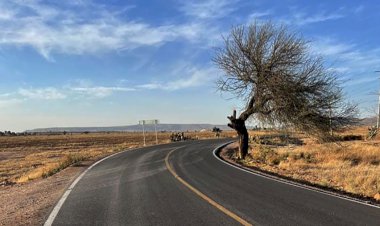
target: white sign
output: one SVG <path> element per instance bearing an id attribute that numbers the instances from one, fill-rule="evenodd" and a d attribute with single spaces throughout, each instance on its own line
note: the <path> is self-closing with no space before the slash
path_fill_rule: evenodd
<path id="1" fill-rule="evenodd" d="M 156 140 L 156 144 L 158 144 L 158 140 L 157 129 L 156 127 L 159 122 L 160 121 L 156 119 L 154 120 L 141 120 L 139 121 L 139 125 L 142 125 L 143 131 L 144 142 L 144 146 L 146 146 L 145 130 L 144 125 L 154 125 L 155 127 Z"/>
<path id="2" fill-rule="evenodd" d="M 159 120 L 140 120 L 139 123 L 139 125 L 149 125 L 149 124 L 153 125 L 154 124 L 158 124 L 159 122 Z"/>

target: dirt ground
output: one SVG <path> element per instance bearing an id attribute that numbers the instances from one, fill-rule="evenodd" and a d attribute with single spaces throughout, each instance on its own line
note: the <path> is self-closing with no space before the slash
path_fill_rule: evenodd
<path id="1" fill-rule="evenodd" d="M 0 190 L 1 203 L 0 208 L 0 225 L 43 225 L 50 212 L 64 192 L 74 179 L 89 166 L 93 162 L 87 161 L 77 166 L 69 167 L 54 175 L 45 179 L 37 179 L 25 184 L 18 184 L 11 186 L 3 186 Z"/>

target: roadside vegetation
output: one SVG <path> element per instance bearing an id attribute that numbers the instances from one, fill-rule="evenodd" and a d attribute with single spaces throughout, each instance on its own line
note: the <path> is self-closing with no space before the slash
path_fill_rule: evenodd
<path id="1" fill-rule="evenodd" d="M 238 161 L 243 165 L 256 168 L 300 181 L 302 181 L 323 187 L 330 188 L 358 195 L 364 197 L 368 197 L 380 201 L 380 137 L 367 141 L 368 127 L 357 127 L 350 130 L 335 135 L 335 141 L 322 143 L 316 139 L 311 138 L 303 133 L 284 131 L 250 131 L 250 146 L 248 155 L 244 160 Z M 229 146 L 230 153 L 226 156 L 234 157 L 234 151 L 238 148 L 236 143 Z"/>
<path id="2" fill-rule="evenodd" d="M 340 74 L 329 69 L 323 57 L 312 51 L 312 44 L 299 33 L 286 26 L 263 21 L 248 24 L 234 27 L 224 38 L 224 42 L 215 52 L 213 61 L 223 72 L 218 81 L 218 90 L 234 96 L 245 104 L 239 113 L 235 110 L 227 118 L 231 122 L 227 125 L 236 131 L 240 140 L 231 146 L 225 156 L 238 163 L 307 183 L 371 198 L 380 201 L 380 140 L 365 140 L 369 137 L 375 137 L 376 132 L 373 127 L 369 133 L 367 127 L 357 127 L 359 123 L 359 112 L 356 105 L 347 101 L 344 95 Z M 283 128 L 288 131 L 248 131 L 245 124 L 249 119 L 274 128 Z"/>
<path id="3" fill-rule="evenodd" d="M 340 79 L 337 72 L 332 71 L 326 66 L 323 58 L 312 51 L 310 42 L 306 40 L 303 36 L 284 25 L 278 25 L 271 22 L 256 22 L 250 24 L 233 27 L 227 36 L 225 36 L 223 45 L 216 50 L 213 60 L 217 67 L 224 71 L 217 84 L 219 90 L 233 95 L 246 104 L 238 116 L 235 109 L 232 115 L 227 117 L 230 122 L 228 126 L 235 130 L 239 137 L 239 148 L 236 153 L 237 159 L 244 159 L 248 153 L 248 132 L 245 124 L 247 120 L 254 119 L 276 127 L 291 128 L 298 131 L 303 131 L 321 140 L 330 140 L 332 133 L 357 123 L 357 109 L 355 105 L 346 101 L 342 89 Z"/>
<path id="4" fill-rule="evenodd" d="M 48 177 L 68 167 L 77 165 L 84 161 L 92 161 L 123 150 L 132 148 L 141 147 L 143 139 L 142 133 L 136 133 L 130 132 L 120 133 L 115 132 L 113 133 L 92 133 L 84 134 L 46 135 L 24 136 L 0 137 L 0 184 L 5 186 L 17 183 L 24 183 L 35 179 Z M 185 133 L 187 137 L 202 139 L 211 138 L 215 138 L 215 133 L 208 131 L 203 132 L 193 132 Z M 159 143 L 169 143 L 171 132 L 158 133 Z M 148 145 L 155 144 L 155 133 L 147 133 L 146 141 Z M 220 136 L 233 136 L 233 131 L 225 131 Z"/>

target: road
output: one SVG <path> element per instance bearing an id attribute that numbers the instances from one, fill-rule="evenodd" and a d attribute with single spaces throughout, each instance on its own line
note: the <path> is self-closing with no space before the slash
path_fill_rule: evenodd
<path id="1" fill-rule="evenodd" d="M 380 225 L 380 209 L 289 185 L 248 173 L 232 167 L 215 158 L 212 152 L 214 148 L 226 142 L 226 140 L 209 140 L 182 142 L 148 147 L 137 150 L 127 151 L 107 159 L 98 164 L 88 171 L 72 190 L 53 221 L 53 225 L 232 225 L 241 225 L 241 220 L 254 225 Z M 226 211 L 236 215 L 239 219 L 234 219 Z"/>

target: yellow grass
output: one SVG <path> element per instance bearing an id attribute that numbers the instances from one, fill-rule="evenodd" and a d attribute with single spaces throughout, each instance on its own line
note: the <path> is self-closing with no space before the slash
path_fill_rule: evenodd
<path id="1" fill-rule="evenodd" d="M 24 183 L 37 178 L 46 177 L 58 172 L 66 167 L 84 160 L 95 160 L 113 153 L 130 148 L 141 147 L 143 142 L 142 133 L 118 133 L 102 133 L 55 135 L 21 136 L 17 137 L 0 137 L 0 182 L 7 181 L 18 183 Z M 211 138 L 215 138 L 215 133 L 208 131 L 206 132 L 193 132 L 185 133 L 185 136 L 189 136 L 193 138 L 197 137 L 200 139 Z M 165 133 L 158 133 L 158 137 L 159 143 L 168 143 L 170 138 L 170 132 Z M 147 139 L 146 141 L 148 145 L 155 144 L 155 137 L 154 133 L 147 133 Z M 234 132 L 223 132 L 221 136 L 231 136 Z"/>
<path id="2" fill-rule="evenodd" d="M 250 155 L 244 162 L 245 164 L 257 167 L 286 176 L 341 190 L 360 195 L 374 198 L 380 200 L 380 141 L 379 137 L 373 140 L 365 141 L 367 140 L 336 142 L 321 144 L 301 134 L 292 134 L 297 137 L 305 143 L 302 145 L 286 144 L 279 142 L 274 138 L 274 143 L 278 142 L 279 145 L 274 144 L 268 145 L 253 143 L 251 145 Z M 337 135 L 341 136 L 348 135 L 360 135 L 365 137 L 368 131 L 366 127 L 360 127 Z M 253 133 L 252 136 L 258 135 Z"/>

